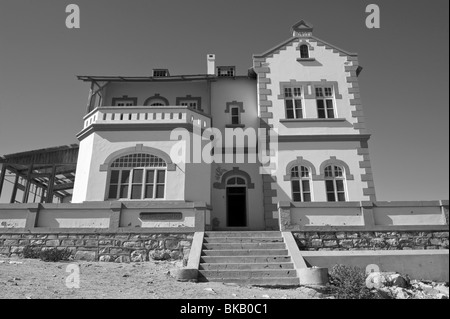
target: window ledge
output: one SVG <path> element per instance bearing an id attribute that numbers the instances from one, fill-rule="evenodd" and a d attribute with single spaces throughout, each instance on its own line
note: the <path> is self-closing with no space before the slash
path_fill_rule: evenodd
<path id="1" fill-rule="evenodd" d="M 300 62 L 316 61 L 316 59 L 314 58 L 297 58 L 297 61 Z"/>
<path id="2" fill-rule="evenodd" d="M 226 124 L 225 127 L 228 128 L 243 128 L 246 126 L 243 124 Z"/>
<path id="3" fill-rule="evenodd" d="M 278 121 L 282 123 L 299 122 L 344 122 L 347 120 L 344 118 L 303 118 L 299 119 L 281 119 Z"/>

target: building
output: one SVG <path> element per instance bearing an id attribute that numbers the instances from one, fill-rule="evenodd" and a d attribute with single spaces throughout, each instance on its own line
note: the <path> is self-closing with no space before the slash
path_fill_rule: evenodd
<path id="1" fill-rule="evenodd" d="M 91 96 L 83 129 L 77 136 L 80 141 L 79 158 L 72 202 L 123 200 L 142 200 L 204 202 L 211 207 L 211 220 L 217 228 L 242 227 L 257 230 L 278 228 L 277 203 L 281 201 L 302 202 L 367 201 L 375 199 L 367 142 L 370 137 L 365 128 L 359 93 L 357 76 L 361 70 L 356 54 L 344 51 L 313 36 L 313 27 L 302 20 L 291 28 L 294 36 L 264 53 L 253 56 L 253 66 L 246 75 L 239 75 L 234 66 L 215 66 L 215 54 L 207 55 L 207 74 L 173 76 L 165 69 L 154 69 L 151 77 L 136 77 L 78 76 L 80 80 L 91 83 Z M 261 163 L 238 163 L 236 158 L 230 163 L 176 163 L 170 156 L 171 149 L 177 142 L 170 138 L 171 131 L 181 127 L 192 131 L 192 121 L 202 122 L 202 129 L 214 127 L 225 136 L 225 128 L 240 128 L 244 129 L 273 128 L 278 134 L 278 161 L 272 160 L 273 168 L 261 175 Z"/>
<path id="2" fill-rule="evenodd" d="M 324 267 L 332 266 L 337 260 L 364 267 L 380 260 L 388 271 L 401 269 L 419 278 L 426 276 L 448 280 L 448 201 L 380 202 L 376 198 L 368 147 L 369 136 L 365 124 L 357 79 L 362 70 L 357 54 L 347 52 L 314 36 L 312 26 L 303 20 L 292 26 L 292 37 L 261 54 L 253 55 L 253 66 L 240 76 L 234 66 L 217 66 L 214 53 L 206 56 L 206 74 L 190 75 L 171 75 L 167 69 L 155 69 L 149 77 L 115 76 L 77 76 L 81 80 L 90 84 L 89 100 L 81 131 L 77 134 L 80 144 L 8 155 L 0 157 L 0 198 L 8 198 L 11 204 L 0 204 L 0 234 L 8 240 L 0 241 L 0 254 L 13 255 L 19 253 L 30 239 L 38 241 L 42 251 L 48 246 L 62 246 L 73 251 L 75 259 L 110 261 L 139 261 L 166 258 L 189 260 L 188 267 L 209 280 L 222 280 L 222 268 L 230 280 L 245 280 L 258 284 L 297 284 L 305 279 L 301 274 L 307 264 Z M 11 174 L 14 180 L 7 195 L 4 181 Z M 378 250 L 355 256 L 353 250 Z M 255 263 L 256 272 L 238 270 L 249 269 L 247 263 Z M 235 270 L 228 270 L 227 262 L 234 263 Z M 391 250 L 413 250 L 400 254 Z M 329 255 L 328 250 L 344 251 Z"/>

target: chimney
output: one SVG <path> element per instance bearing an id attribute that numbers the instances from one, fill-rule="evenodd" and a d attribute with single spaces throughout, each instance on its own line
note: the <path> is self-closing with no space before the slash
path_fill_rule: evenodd
<path id="1" fill-rule="evenodd" d="M 208 54 L 207 57 L 207 74 L 210 75 L 215 75 L 215 54 Z"/>

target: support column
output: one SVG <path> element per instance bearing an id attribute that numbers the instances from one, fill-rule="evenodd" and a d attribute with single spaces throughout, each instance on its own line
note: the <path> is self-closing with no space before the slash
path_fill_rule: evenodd
<path id="1" fill-rule="evenodd" d="M 1 168 L 0 173 L 0 197 L 1 199 L 2 190 L 4 182 L 4 181 L 6 174 L 6 164 L 0 164 L 0 170 Z"/>
<path id="2" fill-rule="evenodd" d="M 361 207 L 363 223 L 365 227 L 371 227 L 375 226 L 375 221 L 373 211 L 373 206 L 374 206 L 373 202 L 369 201 L 364 201 L 362 202 L 361 203 Z"/>
<path id="3" fill-rule="evenodd" d="M 15 173 L 15 179 L 13 187 L 13 190 L 11 196 L 10 203 L 15 203 L 15 200 L 17 192 L 17 188 L 19 177 L 18 173 Z"/>
<path id="4" fill-rule="evenodd" d="M 32 172 L 33 170 L 33 165 L 32 163 L 29 167 L 28 165 L 28 170 L 26 180 L 26 184 L 23 196 L 22 203 L 27 203 L 28 201 L 30 189 L 31 181 L 30 182 Z"/>
<path id="5" fill-rule="evenodd" d="M 52 171 L 51 176 L 49 180 L 49 183 L 47 188 L 47 192 L 46 203 L 52 203 L 53 201 L 53 192 L 55 180 L 56 170 L 56 165 L 53 165 L 52 167 Z"/>

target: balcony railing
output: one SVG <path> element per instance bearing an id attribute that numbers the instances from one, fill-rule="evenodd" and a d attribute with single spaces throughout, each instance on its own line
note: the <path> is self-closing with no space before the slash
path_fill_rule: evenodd
<path id="1" fill-rule="evenodd" d="M 133 124 L 144 123 L 167 124 L 195 124 L 203 128 L 207 128 L 211 126 L 211 118 L 207 115 L 186 106 L 165 106 L 161 107 L 143 106 L 126 107 L 104 106 L 93 110 L 84 117 L 84 129 L 94 124 L 100 123 L 103 124 Z"/>

